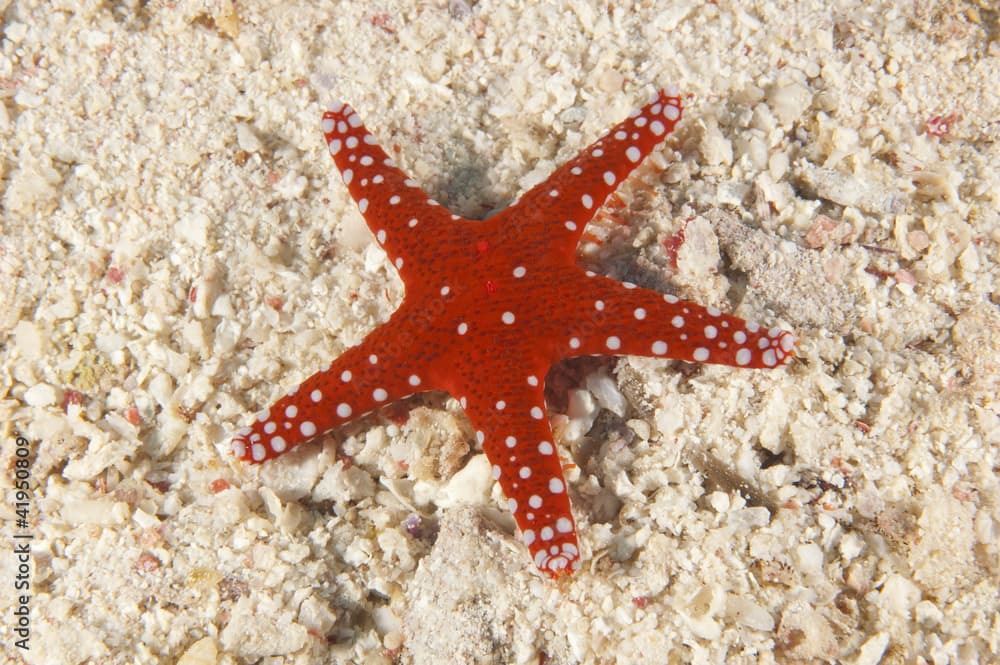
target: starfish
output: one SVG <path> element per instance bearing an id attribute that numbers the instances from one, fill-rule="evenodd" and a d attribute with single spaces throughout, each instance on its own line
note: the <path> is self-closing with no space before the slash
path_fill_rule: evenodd
<path id="1" fill-rule="evenodd" d="M 789 331 L 764 328 L 720 311 L 600 276 L 575 265 L 576 247 L 585 226 L 611 193 L 676 126 L 683 112 L 678 90 L 670 86 L 505 210 L 483 221 L 454 216 L 426 194 L 384 153 L 350 105 L 335 103 L 322 117 L 322 128 L 330 152 L 357 207 L 405 284 L 405 299 L 388 321 L 263 412 L 231 441 L 236 458 L 260 463 L 391 402 L 421 391 L 442 390 L 456 397 L 470 420 L 537 568 L 552 577 L 569 574 L 582 564 L 575 525 L 560 462 L 546 415 L 542 383 L 550 366 L 564 358 L 587 355 L 637 355 L 748 368 L 771 368 L 791 360 L 795 339 Z"/>

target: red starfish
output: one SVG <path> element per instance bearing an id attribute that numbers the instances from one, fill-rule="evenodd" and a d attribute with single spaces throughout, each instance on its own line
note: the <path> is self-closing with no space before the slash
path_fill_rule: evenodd
<path id="1" fill-rule="evenodd" d="M 349 106 L 338 103 L 323 115 L 322 126 L 330 152 L 363 216 L 405 282 L 405 300 L 388 321 L 261 414 L 253 426 L 237 433 L 232 445 L 236 457 L 260 463 L 363 414 L 419 391 L 443 390 L 458 398 L 474 427 L 537 567 L 553 577 L 578 569 L 581 562 L 569 499 L 546 414 L 542 382 L 550 365 L 566 357 L 602 354 L 653 356 L 750 368 L 771 368 L 790 360 L 795 339 L 788 331 L 764 328 L 718 311 L 584 271 L 575 264 L 576 246 L 586 224 L 616 188 L 681 120 L 681 101 L 675 88 L 663 91 L 506 210 L 486 220 L 469 220 L 450 214 L 396 167 Z"/>

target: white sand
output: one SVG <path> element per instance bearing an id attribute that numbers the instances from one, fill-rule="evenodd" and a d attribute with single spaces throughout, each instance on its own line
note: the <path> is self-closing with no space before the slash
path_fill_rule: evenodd
<path id="1" fill-rule="evenodd" d="M 0 408 L 3 484 L 14 481 L 14 436 L 24 434 L 33 452 L 31 649 L 13 647 L 15 556 L 0 555 L 0 631 L 8 658 L 29 663 L 639 663 L 728 662 L 975 663 L 1000 659 L 1000 482 L 1000 321 L 998 287 L 1000 123 L 998 13 L 956 1 L 841 3 L 698 3 L 574 1 L 538 8 L 521 1 L 305 2 L 122 1 L 4 0 L 0 120 L 3 219 L 0 249 Z M 318 117 L 332 93 L 350 102 L 414 178 L 455 212 L 473 217 L 509 203 L 667 82 L 690 94 L 681 129 L 622 190 L 631 207 L 593 230 L 605 244 L 581 248 L 581 261 L 597 271 L 797 330 L 800 363 L 769 373 L 628 358 L 590 375 L 579 364 L 558 382 L 553 408 L 586 557 L 583 571 L 557 586 L 535 572 L 456 402 L 440 398 L 367 420 L 258 469 L 232 464 L 225 435 L 386 318 L 402 297 L 401 283 L 378 250 L 324 150 Z M 663 246 L 688 219 L 674 271 Z M 14 498 L 9 491 L 3 510 L 5 543 L 13 547 Z M 949 134 L 928 135 L 927 120 L 954 115 Z"/>

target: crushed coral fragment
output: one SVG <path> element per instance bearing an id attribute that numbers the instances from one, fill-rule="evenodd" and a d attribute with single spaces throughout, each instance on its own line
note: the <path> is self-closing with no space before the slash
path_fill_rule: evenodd
<path id="1" fill-rule="evenodd" d="M 925 124 L 927 134 L 941 138 L 949 135 L 960 118 L 957 112 L 953 112 L 946 116 L 936 115 L 929 118 Z"/>
<path id="2" fill-rule="evenodd" d="M 387 156 L 350 106 L 337 102 L 322 117 L 322 127 L 330 153 L 370 229 L 405 283 L 406 295 L 399 309 L 362 341 L 258 415 L 251 426 L 238 432 L 231 443 L 234 454 L 247 462 L 263 462 L 344 423 L 419 391 L 442 390 L 456 397 L 468 415 L 537 568 L 555 578 L 580 568 L 581 558 L 568 494 L 545 408 L 542 383 L 550 366 L 566 357 L 590 355 L 639 355 L 748 368 L 773 368 L 791 360 L 795 338 L 788 331 L 763 327 L 709 308 L 584 271 L 575 262 L 577 245 L 588 223 L 611 193 L 680 122 L 682 105 L 677 90 L 667 88 L 504 211 L 482 222 L 454 216 L 430 198 Z"/>

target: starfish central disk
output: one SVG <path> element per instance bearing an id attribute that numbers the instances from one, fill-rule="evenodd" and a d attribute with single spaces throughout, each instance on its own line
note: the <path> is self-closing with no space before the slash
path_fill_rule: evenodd
<path id="1" fill-rule="evenodd" d="M 795 339 L 788 331 L 764 328 L 726 313 L 586 272 L 575 264 L 576 247 L 587 223 L 618 186 L 679 123 L 683 109 L 676 89 L 666 89 L 501 213 L 483 221 L 458 218 L 425 194 L 385 153 L 351 107 L 337 103 L 323 115 L 322 128 L 330 152 L 348 190 L 377 240 L 405 283 L 405 299 L 388 321 L 259 415 L 253 425 L 238 432 L 231 445 L 235 456 L 249 462 L 265 462 L 327 431 L 416 392 L 441 389 L 458 398 L 476 432 L 536 566 L 553 578 L 576 570 L 582 562 L 568 492 L 546 414 L 542 383 L 550 366 L 564 358 L 587 355 L 637 355 L 765 370 L 790 361 Z"/>

